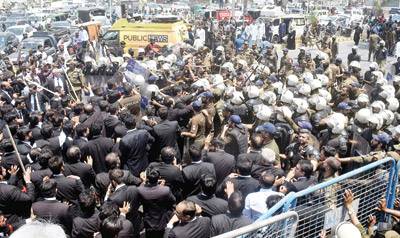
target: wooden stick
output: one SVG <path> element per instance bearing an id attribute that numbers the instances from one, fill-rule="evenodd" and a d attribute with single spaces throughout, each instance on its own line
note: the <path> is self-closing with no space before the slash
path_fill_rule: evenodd
<path id="1" fill-rule="evenodd" d="M 10 130 L 8 124 L 5 124 L 5 126 L 11 140 L 12 144 L 17 156 L 18 161 L 23 172 L 24 173 L 26 172 L 25 168 L 19 153 L 15 142 L 13 138 Z"/>
<path id="2" fill-rule="evenodd" d="M 69 83 L 69 87 L 70 86 L 72 91 L 74 95 L 76 100 L 74 101 L 79 102 L 80 102 L 79 98 L 76 93 L 70 80 L 68 76 L 64 67 L 62 67 L 64 73 L 67 81 Z"/>

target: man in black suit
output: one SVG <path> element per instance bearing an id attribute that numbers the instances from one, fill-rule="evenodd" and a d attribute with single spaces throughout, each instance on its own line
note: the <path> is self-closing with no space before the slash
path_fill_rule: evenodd
<path id="1" fill-rule="evenodd" d="M 169 187 L 163 185 L 159 185 L 160 174 L 157 170 L 153 168 L 146 169 L 146 182 L 144 186 L 138 187 L 140 201 L 143 206 L 143 211 L 144 215 L 143 220 L 147 238 L 155 238 L 159 237 L 162 238 L 167 224 L 172 214 L 173 210 L 173 206 L 176 200 Z"/>
<path id="2" fill-rule="evenodd" d="M 94 186 L 99 193 L 99 194 L 104 195 L 106 194 L 108 187 L 110 184 L 109 173 L 107 172 L 103 172 L 98 174 L 97 173 L 95 180 L 95 184 Z M 109 172 L 111 170 L 120 168 L 121 164 L 119 157 L 117 154 L 112 152 L 108 154 L 105 158 L 106 166 Z M 142 182 L 143 181 L 139 178 L 134 176 L 127 170 L 122 170 L 123 172 L 123 176 L 122 180 L 125 185 L 132 185 L 139 186 Z"/>
<path id="3" fill-rule="evenodd" d="M 103 123 L 99 121 L 92 124 L 91 129 L 92 138 L 82 149 L 82 154 L 84 159 L 87 159 L 88 156 L 91 156 L 93 160 L 93 168 L 96 173 L 105 172 L 106 170 L 105 160 L 104 159 L 106 155 L 112 151 L 113 143 L 112 139 L 101 136 L 102 129 Z"/>
<path id="4" fill-rule="evenodd" d="M 34 214 L 37 218 L 45 219 L 54 222 L 52 223 L 60 224 L 64 229 L 67 234 L 69 234 L 71 230 L 72 224 L 72 218 L 69 212 L 69 206 L 66 204 L 61 202 L 56 199 L 57 182 L 53 179 L 44 180 L 40 188 L 40 192 L 44 197 L 44 201 L 38 201 L 32 204 L 32 210 Z"/>
<path id="5" fill-rule="evenodd" d="M 54 92 L 58 90 L 55 89 L 58 87 L 62 89 L 65 93 L 68 93 L 68 87 L 67 82 L 63 74 L 62 70 L 58 69 L 54 69 L 52 72 L 52 74 L 48 76 L 44 85 L 43 86 Z M 53 95 L 49 94 L 46 96 L 50 97 Z"/>
<path id="6" fill-rule="evenodd" d="M 41 154 L 38 156 L 37 161 L 38 164 L 36 166 L 39 168 L 32 172 L 31 178 L 32 182 L 35 186 L 36 190 L 36 193 L 39 194 L 40 192 L 40 186 L 42 182 L 44 177 L 50 177 L 54 174 L 52 172 L 48 167 L 48 162 L 53 156 L 52 152 L 49 148 L 45 148 L 41 150 Z M 32 165 L 33 168 L 36 165 Z"/>
<path id="7" fill-rule="evenodd" d="M 119 119 L 117 115 L 118 107 L 116 104 L 110 104 L 108 108 L 109 115 L 104 119 L 104 125 L 105 133 L 106 137 L 113 138 L 115 126 L 122 125 L 122 123 Z"/>
<path id="8" fill-rule="evenodd" d="M 245 200 L 240 192 L 234 192 L 229 196 L 228 203 L 228 208 L 229 212 L 222 214 L 216 215 L 211 218 L 211 236 L 215 236 L 231 231 L 235 230 L 253 223 L 253 221 L 243 215 L 242 213 L 245 206 Z"/>
<path id="9" fill-rule="evenodd" d="M 115 204 L 122 208 L 125 202 L 130 202 L 130 211 L 126 214 L 126 218 L 131 221 L 134 226 L 134 237 L 139 237 L 140 227 L 140 218 L 138 210 L 139 206 L 139 194 L 138 190 L 136 186 L 127 186 L 123 181 L 124 172 L 119 169 L 114 169 L 109 172 L 110 181 L 111 181 L 107 192 L 104 199 L 105 202 L 111 202 Z"/>
<path id="10" fill-rule="evenodd" d="M 12 104 L 13 100 L 13 96 L 12 87 L 10 83 L 6 81 L 2 81 L 0 85 L 0 94 L 1 100 L 6 102 L 8 104 Z"/>
<path id="11" fill-rule="evenodd" d="M 70 201 L 77 200 L 79 195 L 84 189 L 82 182 L 80 178 L 75 176 L 72 179 L 72 176 L 66 177 L 62 174 L 64 165 L 62 158 L 57 156 L 53 156 L 48 163 L 49 168 L 53 173 L 52 177 L 57 183 L 57 199 L 61 201 Z"/>
<path id="12" fill-rule="evenodd" d="M 201 238 L 210 237 L 211 233 L 211 225 L 210 218 L 200 216 L 196 218 L 197 209 L 195 203 L 185 200 L 176 205 L 176 215 L 173 216 L 167 225 L 166 233 L 165 237 L 172 238 Z"/>
<path id="13" fill-rule="evenodd" d="M 32 136 L 35 141 L 42 138 L 41 132 L 41 128 L 40 125 L 42 122 L 42 118 L 41 114 L 36 112 L 31 112 L 29 116 L 29 126 L 32 132 Z"/>
<path id="14" fill-rule="evenodd" d="M 75 127 L 76 137 L 73 141 L 73 145 L 77 146 L 82 152 L 83 147 L 88 143 L 88 141 L 89 129 L 86 125 L 82 124 L 79 124 Z"/>
<path id="15" fill-rule="evenodd" d="M 19 165 L 18 158 L 11 141 L 10 139 L 3 139 L 0 143 L 0 147 L 3 153 L 3 154 L 2 158 L 0 162 L 0 166 L 5 168 L 7 169 L 11 168 L 12 165 Z M 26 156 L 21 155 L 21 158 L 24 165 L 28 164 L 30 163 Z"/>
<path id="16" fill-rule="evenodd" d="M 291 181 L 297 191 L 300 191 L 317 184 L 317 180 L 315 176 L 313 176 L 313 167 L 312 163 L 308 160 L 300 160 L 296 166 L 296 167 L 291 170 L 288 174 L 286 179 L 287 181 Z"/>
<path id="17" fill-rule="evenodd" d="M 219 139 L 215 139 L 211 142 L 211 146 L 206 140 L 203 155 L 203 161 L 206 162 L 212 163 L 214 166 L 216 174 L 217 184 L 220 185 L 228 175 L 232 173 L 235 167 L 236 162 L 234 156 L 224 151 L 224 142 Z M 209 151 L 206 150 L 209 148 Z"/>
<path id="18" fill-rule="evenodd" d="M 182 172 L 184 180 L 184 195 L 189 196 L 198 194 L 201 191 L 200 184 L 201 177 L 207 174 L 213 175 L 214 177 L 216 176 L 215 171 L 213 164 L 206 162 L 201 161 L 201 153 L 199 149 L 195 146 L 191 146 L 189 150 L 190 158 L 191 156 L 192 161 L 189 165 L 183 168 Z"/>
<path id="19" fill-rule="evenodd" d="M 71 237 L 74 238 L 93 238 L 94 233 L 98 231 L 100 227 L 99 220 L 99 213 L 96 209 L 96 197 L 95 192 L 88 190 L 82 192 L 79 196 L 79 207 L 80 213 L 73 219 Z"/>
<path id="20" fill-rule="evenodd" d="M 18 116 L 18 119 L 23 120 L 21 121 L 25 124 L 28 124 L 29 122 L 29 117 L 28 112 L 26 108 L 25 100 L 20 98 L 19 98 L 15 100 L 15 110 Z"/>
<path id="21" fill-rule="evenodd" d="M 157 156 L 160 154 L 161 149 L 168 146 L 174 148 L 177 154 L 176 157 L 179 163 L 181 158 L 177 142 L 177 137 L 179 130 L 178 121 L 170 121 L 166 118 L 168 118 L 168 109 L 165 107 L 161 107 L 158 111 L 159 117 L 161 118 L 161 122 L 154 126 L 153 129 L 155 136 L 155 142 L 152 148 L 153 154 Z M 157 161 L 158 158 L 153 158 Z"/>
<path id="22" fill-rule="evenodd" d="M 26 99 L 26 105 L 29 112 L 45 112 L 45 102 L 49 102 L 49 98 L 42 93 L 37 90 L 37 86 L 35 85 L 31 85 L 29 91 L 29 93 Z"/>
<path id="23" fill-rule="evenodd" d="M 171 147 L 165 147 L 161 149 L 161 162 L 154 162 L 149 164 L 148 168 L 153 168 L 157 169 L 160 174 L 161 179 L 165 180 L 165 185 L 169 187 L 174 195 L 177 201 L 182 201 L 182 187 L 184 183 L 181 170 L 176 166 L 175 149 Z"/>
<path id="24" fill-rule="evenodd" d="M 86 163 L 81 162 L 81 154 L 80 150 L 77 146 L 73 146 L 68 149 L 66 154 L 67 158 L 67 162 L 64 166 L 64 174 L 65 176 L 74 175 L 80 177 L 82 182 L 85 187 L 86 188 L 88 188 L 92 185 L 94 185 L 96 175 L 91 165 Z"/>
<path id="25" fill-rule="evenodd" d="M 29 217 L 30 211 L 30 207 L 31 203 L 35 200 L 35 188 L 31 180 L 31 170 L 29 167 L 23 177 L 27 188 L 26 193 L 21 191 L 18 187 L 11 185 L 7 184 L 5 178 L 6 174 L 2 172 L 0 176 L 0 209 L 4 215 L 7 219 L 9 223 L 14 223 L 19 221 L 20 217 Z"/>
<path id="26" fill-rule="evenodd" d="M 224 191 L 226 187 L 226 181 L 231 181 L 234 185 L 235 191 L 239 191 L 242 193 L 243 197 L 245 197 L 250 193 L 258 191 L 260 187 L 259 181 L 251 177 L 252 162 L 249 158 L 245 157 L 242 157 L 237 159 L 235 172 L 238 174 L 232 174 L 227 178 L 225 180 L 217 190 L 217 196 L 221 197 L 225 197 L 225 195 Z"/>
<path id="27" fill-rule="evenodd" d="M 98 216 L 98 220 L 100 227 L 99 225 L 100 230 L 104 230 L 105 219 L 106 220 L 110 218 L 114 218 L 118 221 L 119 225 L 117 232 L 116 231 L 117 235 L 116 237 L 121 238 L 133 238 L 138 237 L 139 231 L 135 230 L 133 226 L 132 222 L 125 218 L 127 209 L 124 207 L 118 207 L 118 205 L 112 202 L 105 202 L 100 209 L 100 212 Z"/>
<path id="28" fill-rule="evenodd" d="M 18 152 L 22 155 L 27 157 L 30 163 L 31 163 L 30 159 L 29 154 L 32 148 L 31 142 L 31 137 L 32 135 L 30 130 L 27 126 L 23 126 L 23 127 L 18 128 L 17 133 L 17 140 L 18 138 L 17 146 Z"/>
<path id="29" fill-rule="evenodd" d="M 136 129 L 136 123 L 133 114 L 127 114 L 124 119 L 125 125 L 128 130 L 127 134 L 122 138 L 119 145 L 119 149 L 121 154 L 121 161 L 124 169 L 128 170 L 135 176 L 139 176 L 140 172 L 144 171 L 148 165 L 148 152 L 152 143 L 154 142 L 154 138 L 150 135 L 148 131 L 141 129 Z"/>
<path id="30" fill-rule="evenodd" d="M 222 214 L 226 213 L 228 208 L 228 203 L 224 200 L 215 196 L 216 189 L 217 185 L 215 177 L 211 175 L 204 175 L 201 180 L 201 188 L 202 192 L 201 193 L 187 198 L 188 201 L 191 201 L 198 205 L 202 208 L 202 216 L 210 217 L 215 215 Z"/>

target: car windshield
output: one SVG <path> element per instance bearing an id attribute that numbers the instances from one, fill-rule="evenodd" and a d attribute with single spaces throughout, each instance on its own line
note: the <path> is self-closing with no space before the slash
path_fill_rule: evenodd
<path id="1" fill-rule="evenodd" d="M 110 31 L 112 32 L 107 32 L 103 37 L 104 40 L 116 40 L 118 35 L 118 32 L 114 31 Z"/>
<path id="2" fill-rule="evenodd" d="M 26 50 L 33 49 L 37 49 L 38 45 L 39 45 L 38 42 L 30 41 L 23 41 L 22 44 L 22 49 L 28 49 Z"/>
<path id="3" fill-rule="evenodd" d="M 61 21 L 59 22 L 53 22 L 52 25 L 53 29 L 54 27 L 59 28 L 66 28 L 70 27 L 70 23 L 69 22 Z"/>
<path id="4" fill-rule="evenodd" d="M 7 39 L 3 36 L 0 36 L 0 48 L 5 46 L 6 40 Z"/>
<path id="5" fill-rule="evenodd" d="M 7 29 L 7 31 L 15 34 L 16 35 L 22 35 L 23 33 L 23 28 L 19 27 L 15 27 Z"/>

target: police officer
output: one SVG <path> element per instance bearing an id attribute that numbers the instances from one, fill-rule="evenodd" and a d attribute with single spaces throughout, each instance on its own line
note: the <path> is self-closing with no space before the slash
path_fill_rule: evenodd
<path id="1" fill-rule="evenodd" d="M 81 98 L 82 89 L 84 88 L 85 84 L 85 77 L 81 69 L 77 67 L 77 62 L 72 61 L 69 63 L 69 67 L 66 73 L 67 73 L 68 78 L 70 81 L 72 85 L 72 87 L 79 99 L 80 98 Z"/>
<path id="2" fill-rule="evenodd" d="M 241 122 L 241 118 L 237 115 L 231 115 L 229 119 L 227 127 L 224 128 L 224 130 L 222 134 L 222 138 L 225 142 L 225 151 L 230 154 L 231 154 L 236 157 L 240 154 L 245 153 L 247 153 L 248 145 L 248 133 L 247 129 Z"/>
<path id="3" fill-rule="evenodd" d="M 388 52 L 386 46 L 385 48 L 385 43 L 382 39 L 379 43 L 379 46 L 374 55 L 374 58 L 375 60 L 378 64 L 379 68 L 383 71 L 384 71 L 384 67 L 386 62 Z"/>
<path id="4" fill-rule="evenodd" d="M 206 130 L 206 118 L 202 112 L 201 111 L 202 107 L 202 103 L 198 100 L 197 100 L 192 103 L 192 107 L 195 113 L 195 114 L 191 119 L 189 123 L 190 129 L 190 131 L 181 133 L 181 136 L 190 138 L 190 144 L 194 146 L 199 149 L 203 147 L 205 140 L 206 134 L 205 136 Z"/>
<path id="5" fill-rule="evenodd" d="M 358 53 L 358 51 L 357 53 L 358 48 L 357 46 L 353 46 L 352 48 L 352 52 L 348 55 L 347 60 L 348 58 L 348 64 L 349 66 L 351 62 L 356 61 L 360 62 L 361 61 L 361 57 Z"/>

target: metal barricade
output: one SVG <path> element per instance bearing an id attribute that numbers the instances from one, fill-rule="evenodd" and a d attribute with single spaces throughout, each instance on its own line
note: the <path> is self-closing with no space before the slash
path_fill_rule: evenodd
<path id="1" fill-rule="evenodd" d="M 299 192 L 287 195 L 284 200 L 277 204 L 266 213 L 259 220 L 267 219 L 275 213 L 279 211 L 285 212 L 290 211 L 296 211 L 299 216 L 299 222 L 295 237 L 300 237 L 311 238 L 318 237 L 321 231 L 325 230 L 329 233 L 332 228 L 342 221 L 349 219 L 343 205 L 343 196 L 345 189 L 351 189 L 354 195 L 354 199 L 353 206 L 362 225 L 366 227 L 369 215 L 374 214 L 378 201 L 382 198 L 386 198 L 388 203 L 388 207 L 393 207 L 397 182 L 397 171 L 395 159 L 390 158 L 386 158 L 372 163 L 345 174 Z"/>
<path id="2" fill-rule="evenodd" d="M 296 212 L 291 211 L 278 215 L 265 220 L 256 222 L 252 224 L 214 237 L 215 238 L 232 238 L 236 237 L 249 238 L 290 238 L 294 237 L 299 218 Z"/>

